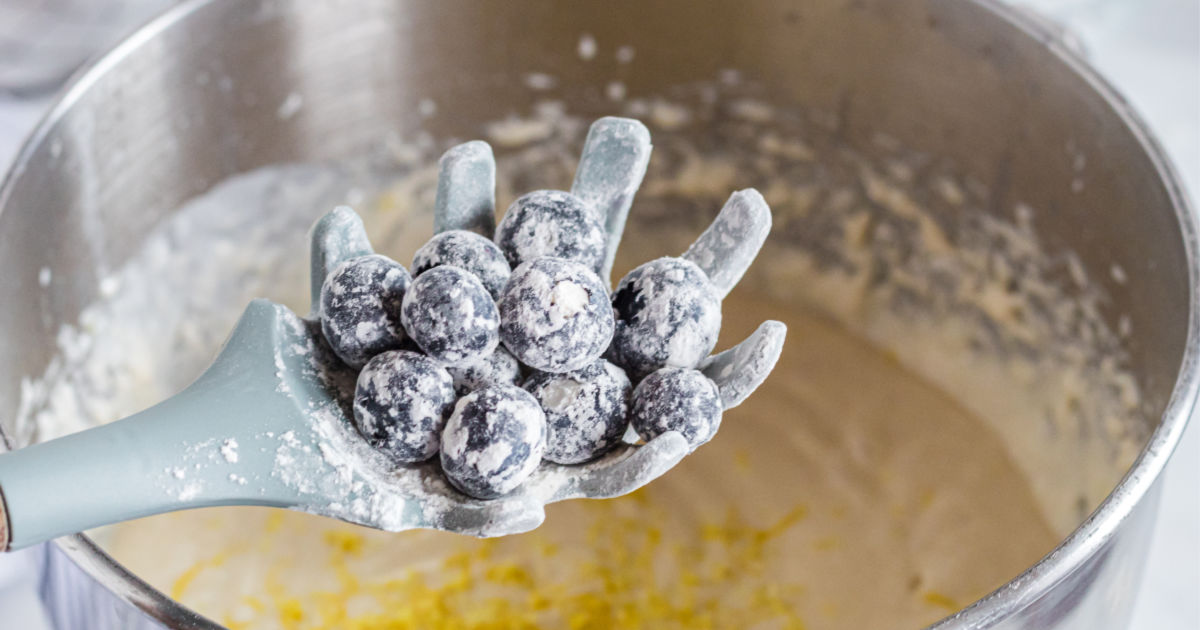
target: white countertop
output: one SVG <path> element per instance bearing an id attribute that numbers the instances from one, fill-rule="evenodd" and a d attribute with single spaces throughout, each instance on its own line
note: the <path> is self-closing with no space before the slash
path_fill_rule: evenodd
<path id="1" fill-rule="evenodd" d="M 1200 193 L 1200 0 L 1044 0 L 1024 2 L 1067 24 L 1078 37 L 1094 64 L 1128 97 L 1160 139 L 1181 174 L 1194 201 Z M 1158 523 L 1131 630 L 1200 630 L 1200 426 L 1192 421 L 1167 469 Z M 33 581 L 24 556 L 0 556 L 0 604 L 6 626 L 35 630 L 48 627 L 19 586 Z M 5 170 L 19 144 L 49 104 L 46 98 L 20 102 L 0 96 L 0 173 Z"/>

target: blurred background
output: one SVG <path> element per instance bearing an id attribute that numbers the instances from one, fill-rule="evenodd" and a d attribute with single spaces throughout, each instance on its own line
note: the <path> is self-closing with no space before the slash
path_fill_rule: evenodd
<path id="1" fill-rule="evenodd" d="M 1053 27 L 1065 45 L 1081 51 L 1139 110 L 1175 162 L 1194 201 L 1200 191 L 1200 0 L 1042 0 L 1013 2 Z M 23 139 L 52 104 L 55 92 L 77 68 L 155 14 L 174 6 L 177 0 L 0 0 L 0 172 L 6 172 Z M 1160 516 L 1132 626 L 1132 630 L 1194 630 L 1200 627 L 1200 429 L 1194 419 L 1167 471 Z M 37 607 L 35 563 L 31 555 L 0 556 L 0 603 L 4 627 L 38 630 L 49 627 Z"/>

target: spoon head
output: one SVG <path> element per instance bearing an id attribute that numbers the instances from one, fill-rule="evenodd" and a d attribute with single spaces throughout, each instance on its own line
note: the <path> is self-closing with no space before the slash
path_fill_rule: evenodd
<path id="1" fill-rule="evenodd" d="M 479 536 L 497 536 L 523 532 L 541 525 L 546 504 L 574 498 L 611 498 L 632 492 L 673 468 L 691 449 L 679 432 L 667 432 L 642 445 L 627 443 L 591 462 L 567 466 L 544 461 L 517 491 L 499 499 L 479 500 L 460 493 L 444 478 L 436 458 L 417 465 L 398 465 L 367 444 L 351 422 L 355 374 L 339 362 L 323 340 L 318 322 L 320 287 L 329 271 L 345 260 L 372 252 L 363 224 L 349 208 L 337 208 L 316 223 L 311 234 L 313 319 L 302 319 L 284 307 L 267 302 L 252 303 L 243 319 L 262 320 L 255 328 L 272 330 L 270 369 L 276 395 L 286 397 L 293 412 L 285 421 L 270 476 L 283 481 L 279 504 L 385 530 L 429 528 Z M 645 171 L 650 151 L 649 135 L 641 124 L 628 119 L 607 118 L 597 121 L 590 132 L 573 189 L 604 216 L 609 233 L 609 265 L 633 196 Z M 771 226 L 770 210 L 756 191 L 736 192 L 715 222 L 685 255 L 700 261 L 705 272 L 717 280 L 722 296 L 733 286 L 756 255 Z M 494 160 L 487 144 L 473 141 L 450 150 L 442 160 L 435 217 L 436 229 L 466 228 L 486 232 L 494 206 Z M 767 322 L 745 341 L 697 366 L 718 385 L 724 409 L 735 407 L 765 380 L 780 355 L 786 327 L 778 322 Z M 231 356 L 248 348 L 232 342 L 226 347 Z"/>
<path id="2" fill-rule="evenodd" d="M 544 519 L 544 505 L 573 498 L 608 498 L 630 493 L 668 471 L 689 451 L 685 438 L 671 431 L 641 446 L 627 444 L 591 462 L 569 466 L 544 462 L 515 493 L 493 500 L 478 500 L 463 494 L 449 484 L 435 459 L 415 465 L 398 465 L 370 446 L 353 425 L 351 407 L 355 373 L 337 361 L 320 334 L 319 323 L 301 318 L 280 305 L 260 300 L 252 303 L 215 365 L 269 366 L 269 374 L 243 375 L 247 379 L 272 381 L 272 395 L 285 397 L 290 403 L 290 418 L 275 418 L 272 431 L 277 441 L 272 470 L 259 474 L 281 482 L 274 492 L 275 503 L 379 529 L 398 531 L 416 528 L 436 529 L 484 537 L 514 534 L 536 528 Z M 266 330 L 270 345 L 242 343 L 237 332 L 261 334 Z M 270 350 L 270 361 L 252 360 L 246 354 L 256 348 Z"/>

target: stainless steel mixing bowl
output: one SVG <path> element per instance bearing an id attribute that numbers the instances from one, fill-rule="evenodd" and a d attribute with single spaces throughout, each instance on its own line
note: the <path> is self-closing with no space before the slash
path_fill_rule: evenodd
<path id="1" fill-rule="evenodd" d="M 735 68 L 770 88 L 780 100 L 838 112 L 843 142 L 859 145 L 881 130 L 910 147 L 955 160 L 966 173 L 990 184 L 996 213 L 1020 198 L 1044 210 L 1035 225 L 1044 240 L 1076 251 L 1093 277 L 1108 278 L 1109 265 L 1119 261 L 1129 281 L 1105 284 L 1114 313 L 1126 313 L 1136 334 L 1126 343 L 1131 365 L 1156 425 L 1138 461 L 1098 509 L 1054 551 L 1002 588 L 935 626 L 939 628 L 1119 628 L 1128 617 L 1157 505 L 1160 476 L 1197 397 L 1198 274 L 1195 219 L 1164 154 L 1126 103 L 1073 54 L 1055 44 L 1051 36 L 1002 5 L 988 0 L 857 0 L 720 2 L 616 0 L 600 3 L 379 0 L 207 0 L 187 3 L 147 26 L 76 78 L 29 140 L 0 193 L 0 331 L 0 408 L 9 441 L 23 377 L 41 374 L 54 351 L 54 332 L 96 297 L 101 274 L 120 265 L 153 225 L 182 203 L 229 176 L 276 162 L 333 160 L 358 154 L 391 132 L 424 128 L 439 137 L 475 137 L 482 122 L 528 107 L 533 97 L 518 79 L 532 69 L 557 75 L 560 92 L 579 102 L 599 101 L 617 63 L 608 56 L 584 63 L 575 52 L 581 33 L 635 47 L 637 59 L 619 72 L 629 94 L 647 93 Z M 73 584 L 63 627 L 215 627 L 123 570 L 84 536 L 60 539 L 50 553 L 50 585 Z M 1089 186 L 1072 191 L 1073 165 L 1062 149 L 1069 141 L 1088 156 Z M 41 268 L 52 269 L 56 291 L 38 293 Z M 438 114 L 427 120 L 418 113 L 423 98 L 437 101 Z M 304 108 L 281 116 L 278 106 L 294 94 Z"/>

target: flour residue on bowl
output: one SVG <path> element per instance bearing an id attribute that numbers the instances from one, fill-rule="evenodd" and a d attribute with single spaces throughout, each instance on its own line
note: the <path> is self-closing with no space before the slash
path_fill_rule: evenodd
<path id="1" fill-rule="evenodd" d="M 633 208 L 615 276 L 652 257 L 680 254 L 716 214 L 731 190 L 756 186 L 774 210 L 774 235 L 726 309 L 722 349 L 771 316 L 793 329 L 778 372 L 757 397 L 728 417 L 718 438 L 637 497 L 624 501 L 564 505 L 551 510 L 543 534 L 483 545 L 430 533 L 376 534 L 302 516 L 228 510 L 150 518 L 112 531 L 114 552 L 150 582 L 233 626 L 330 627 L 386 609 L 418 625 L 436 610 L 469 611 L 483 620 L 516 613 L 513 602 L 573 611 L 586 620 L 658 620 L 641 627 L 687 627 L 684 615 L 709 611 L 727 625 L 803 622 L 812 627 L 909 627 L 930 622 L 998 586 L 1038 558 L 1100 501 L 1131 462 L 1147 431 L 1137 386 L 1126 370 L 1120 327 L 1104 322 L 1104 293 L 1072 253 L 1046 250 L 1035 229 L 1038 209 L 1021 204 L 988 215 L 989 189 L 946 163 L 881 134 L 861 147 L 844 144 L 836 114 L 785 108 L 735 73 L 652 97 L 623 94 L 622 113 L 646 119 L 655 140 L 650 170 Z M 19 440 L 45 439 L 127 415 L 177 391 L 203 369 L 249 299 L 263 295 L 304 311 L 306 226 L 337 203 L 349 203 L 362 213 L 380 252 L 402 261 L 429 235 L 438 155 L 445 145 L 421 134 L 383 142 L 386 163 L 276 166 L 232 179 L 167 220 L 113 276 L 112 291 L 58 333 L 59 352 L 41 377 L 24 381 Z M 590 112 L 573 112 L 556 100 L 480 128 L 497 150 L 498 208 L 529 189 L 569 187 Z M 664 563 L 653 587 L 622 570 L 652 538 Z M 314 444 L 323 462 L 339 471 L 353 466 L 344 459 L 350 434 L 329 433 Z M 281 468 L 312 444 L 280 434 L 275 456 Z M 294 474 L 286 482 L 300 486 L 341 480 Z M 865 589 L 879 606 L 859 606 Z M 762 553 L 761 565 L 737 564 Z M 210 450 L 225 462 L 220 440 Z M 692 597 L 684 609 L 669 602 Z"/>

